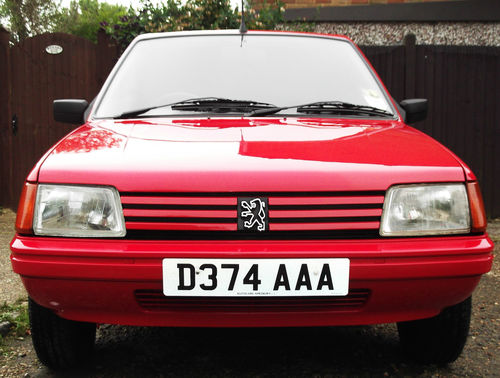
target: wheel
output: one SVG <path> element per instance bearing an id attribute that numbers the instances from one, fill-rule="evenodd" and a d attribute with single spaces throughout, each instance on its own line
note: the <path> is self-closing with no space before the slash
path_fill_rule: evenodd
<path id="1" fill-rule="evenodd" d="M 445 309 L 438 315 L 434 317 L 426 319 L 398 323 L 398 330 L 401 345 L 409 357 L 419 362 L 424 363 L 446 364 L 455 361 L 461 353 L 465 344 L 468 335 L 471 315 L 471 296 L 464 301 Z"/>
<path id="2" fill-rule="evenodd" d="M 67 320 L 59 317 L 52 311 L 39 305 L 29 297 L 29 316 L 31 331 L 33 345 L 39 360 L 48 367 L 54 370 L 62 370 L 71 368 L 80 364 L 89 358 L 92 354 L 95 342 L 96 327 L 95 324 Z"/>

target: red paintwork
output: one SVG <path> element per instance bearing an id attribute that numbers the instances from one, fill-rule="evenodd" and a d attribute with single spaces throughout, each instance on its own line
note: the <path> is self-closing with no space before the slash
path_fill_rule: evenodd
<path id="1" fill-rule="evenodd" d="M 131 209 L 123 209 L 124 216 L 138 216 L 161 217 L 202 217 L 207 216 L 207 211 L 203 210 L 153 210 Z M 212 210 L 209 212 L 209 216 L 215 218 L 236 218 L 237 214 L 236 210 Z"/>
<path id="2" fill-rule="evenodd" d="M 300 197 L 300 203 L 305 205 L 328 204 L 374 204 L 378 203 L 381 204 L 385 201 L 383 196 L 372 196 L 354 197 L 347 196 L 343 197 Z M 269 205 L 292 205 L 297 203 L 297 197 L 269 197 Z"/>
<path id="3" fill-rule="evenodd" d="M 126 222 L 126 229 L 131 230 L 195 230 L 200 231 L 204 230 L 209 231 L 237 231 L 237 223 L 205 223 L 198 221 L 192 223 L 184 222 L 170 222 L 166 223 L 158 222 Z"/>
<path id="4" fill-rule="evenodd" d="M 382 212 L 382 209 L 350 209 L 348 210 L 270 210 L 269 213 L 270 218 L 279 217 L 288 217 L 292 218 L 303 217 L 337 217 L 360 216 L 381 216 Z"/>
<path id="5" fill-rule="evenodd" d="M 393 184 L 427 182 L 464 182 L 464 171 L 459 161 L 433 139 L 397 121 L 377 121 L 359 120 L 282 118 L 270 119 L 234 119 L 213 119 L 181 120 L 159 119 L 126 123 L 106 121 L 94 122 L 82 127 L 62 141 L 45 160 L 38 178 L 40 182 L 114 185 L 120 191 L 200 191 L 318 191 L 385 190 Z"/>
<path id="6" fill-rule="evenodd" d="M 162 205 L 169 204 L 202 205 L 237 205 L 237 198 L 235 197 L 230 198 L 208 197 L 157 197 L 159 198 L 151 197 L 135 197 L 121 196 L 121 200 L 122 204 L 164 204 Z"/>
<path id="7" fill-rule="evenodd" d="M 154 241 L 88 240 L 28 237 L 16 237 L 11 244 L 13 269 L 22 276 L 28 291 L 38 303 L 58 311 L 61 316 L 77 320 L 136 325 L 187 326 L 286 326 L 363 324 L 398 321 L 433 316 L 445 307 L 465 299 L 474 289 L 481 275 L 489 271 L 492 263 L 492 242 L 485 236 L 448 237 L 380 240 L 302 241 Z M 350 288 L 371 289 L 371 296 L 364 308 L 354 311 L 307 312 L 307 308 L 290 313 L 230 313 L 218 312 L 206 314 L 195 311 L 150 312 L 140 308 L 134 298 L 134 291 L 141 289 L 161 289 L 161 262 L 164 257 L 277 258 L 350 257 L 351 261 Z M 65 279 L 63 284 L 53 278 Z"/>
<path id="8" fill-rule="evenodd" d="M 378 221 L 371 222 L 335 222 L 313 223 L 269 223 L 269 230 L 274 231 L 309 230 L 345 230 L 368 229 L 379 229 L 379 225 L 380 225 Z"/>
<path id="9" fill-rule="evenodd" d="M 215 241 L 166 241 L 100 240 L 16 236 L 11 244 L 13 269 L 21 276 L 30 296 L 41 305 L 51 308 L 64 318 L 84 321 L 138 325 L 189 326 L 295 326 L 365 324 L 400 321 L 434 316 L 445 307 L 462 301 L 472 293 L 482 275 L 491 269 L 493 244 L 486 234 L 465 236 L 361 240 Z M 172 197 L 122 196 L 122 204 L 193 205 L 236 205 L 236 197 L 203 197 L 208 192 L 288 192 L 383 191 L 396 184 L 443 182 L 462 182 L 475 180 L 473 173 L 459 158 L 428 136 L 403 124 L 398 113 L 398 120 L 366 120 L 298 117 L 230 118 L 151 118 L 140 120 L 90 120 L 57 144 L 38 163 L 26 179 L 30 182 L 105 185 L 112 185 L 122 192 L 202 192 L 199 197 Z M 150 311 L 141 308 L 134 297 L 135 290 L 161 290 L 161 260 L 166 257 L 246 258 L 286 258 L 347 257 L 351 259 L 350 288 L 371 290 L 367 303 L 360 309 L 314 311 L 305 307 L 282 312 L 277 310 L 236 312 L 197 309 Z M 236 223 L 170 223 L 126 222 L 127 229 L 236 230 Z M 270 223 L 270 230 L 337 229 L 378 229 L 378 220 L 352 223 Z M 327 198 L 329 197 L 302 197 L 302 204 L 330 204 L 383 203 L 383 196 Z M 126 216 L 178 216 L 203 217 L 204 212 L 195 210 L 159 210 L 125 209 Z M 282 213 L 278 210 L 271 210 L 273 216 L 303 217 L 347 215 L 344 210 L 305 210 Z M 296 203 L 294 197 L 271 197 L 269 205 L 288 205 Z M 379 216 L 381 209 L 349 211 L 348 215 Z M 235 211 L 217 210 L 210 217 L 236 217 Z"/>

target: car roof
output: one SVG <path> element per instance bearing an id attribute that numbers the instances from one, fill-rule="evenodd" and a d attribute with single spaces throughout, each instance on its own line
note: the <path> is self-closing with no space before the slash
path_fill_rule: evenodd
<path id="1" fill-rule="evenodd" d="M 172 32 L 150 33 L 141 34 L 135 38 L 134 42 L 144 40 L 171 37 L 198 36 L 221 35 L 274 35 L 300 37 L 316 37 L 334 39 L 347 41 L 352 43 L 351 39 L 344 35 L 331 34 L 327 34 L 307 32 L 283 31 L 261 30 L 250 30 L 246 33 L 242 33 L 236 29 L 226 29 L 224 30 L 202 30 L 186 31 Z"/>

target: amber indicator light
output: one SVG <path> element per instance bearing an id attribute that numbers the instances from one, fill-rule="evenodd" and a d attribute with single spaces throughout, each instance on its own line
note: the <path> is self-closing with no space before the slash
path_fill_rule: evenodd
<path id="1" fill-rule="evenodd" d="M 466 185 L 469 199 L 472 223 L 471 232 L 485 232 L 486 230 L 487 223 L 482 196 L 481 193 L 478 182 L 468 182 Z"/>
<path id="2" fill-rule="evenodd" d="M 37 188 L 37 184 L 25 183 L 21 195 L 17 213 L 16 222 L 16 231 L 20 234 L 33 234 L 33 227 L 32 227 Z"/>

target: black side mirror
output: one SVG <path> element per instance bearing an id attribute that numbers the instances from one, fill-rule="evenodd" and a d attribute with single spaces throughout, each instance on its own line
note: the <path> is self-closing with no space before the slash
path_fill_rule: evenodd
<path id="1" fill-rule="evenodd" d="M 400 102 L 400 106 L 404 109 L 405 113 L 404 120 L 407 124 L 412 124 L 416 122 L 425 120 L 427 116 L 428 110 L 428 99 L 407 99 Z"/>
<path id="2" fill-rule="evenodd" d="M 85 122 L 84 115 L 85 111 L 88 106 L 88 101 L 81 99 L 64 99 L 60 100 L 53 100 L 53 107 L 54 119 L 59 122 L 75 124 L 81 125 Z"/>

